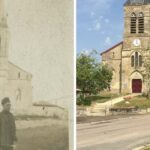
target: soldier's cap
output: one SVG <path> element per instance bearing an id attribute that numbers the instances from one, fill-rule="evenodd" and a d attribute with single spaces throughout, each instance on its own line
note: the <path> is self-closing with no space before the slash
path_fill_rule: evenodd
<path id="1" fill-rule="evenodd" d="M 1 104 L 3 105 L 7 103 L 10 103 L 10 99 L 7 97 L 6 97 L 2 99 Z"/>

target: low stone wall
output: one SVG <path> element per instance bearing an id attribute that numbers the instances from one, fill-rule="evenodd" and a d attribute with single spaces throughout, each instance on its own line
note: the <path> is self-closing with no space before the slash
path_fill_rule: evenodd
<path id="1" fill-rule="evenodd" d="M 58 119 L 68 119 L 68 111 L 65 109 L 58 107 L 46 107 L 32 106 L 32 107 L 28 109 L 28 111 L 21 109 L 22 110 L 18 110 L 19 108 L 15 111 L 12 113 L 16 116 L 22 116 L 26 115 L 33 116 L 41 116 L 46 117 L 44 116 Z"/>
<path id="2" fill-rule="evenodd" d="M 49 119 L 41 119 L 39 120 L 16 120 L 16 127 L 18 130 L 21 129 L 31 128 L 40 127 L 48 126 L 52 126 L 57 124 L 58 125 L 68 126 L 68 120 L 63 120 Z"/>

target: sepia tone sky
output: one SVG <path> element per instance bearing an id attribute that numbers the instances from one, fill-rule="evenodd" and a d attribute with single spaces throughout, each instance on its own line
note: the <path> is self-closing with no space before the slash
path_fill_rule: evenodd
<path id="1" fill-rule="evenodd" d="M 8 24 L 10 32 L 9 55 L 9 60 L 29 72 L 33 74 L 33 92 L 34 100 L 47 100 L 51 102 L 56 101 L 63 101 L 71 99 L 73 94 L 73 2 L 69 0 L 19 0 L 5 0 L 6 7 L 6 11 L 8 14 Z"/>

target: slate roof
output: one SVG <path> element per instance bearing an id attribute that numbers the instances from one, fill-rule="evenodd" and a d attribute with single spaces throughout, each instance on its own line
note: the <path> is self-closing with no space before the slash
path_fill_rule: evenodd
<path id="1" fill-rule="evenodd" d="M 144 4 L 145 5 L 150 4 L 150 0 L 127 0 L 124 5 L 126 6 L 131 5 L 135 5 Z"/>

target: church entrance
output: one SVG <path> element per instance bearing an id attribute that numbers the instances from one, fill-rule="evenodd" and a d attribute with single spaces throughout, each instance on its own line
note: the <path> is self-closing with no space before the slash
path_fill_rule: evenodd
<path id="1" fill-rule="evenodd" d="M 141 93 L 142 91 L 142 80 L 140 79 L 133 79 L 132 82 L 132 93 Z"/>

